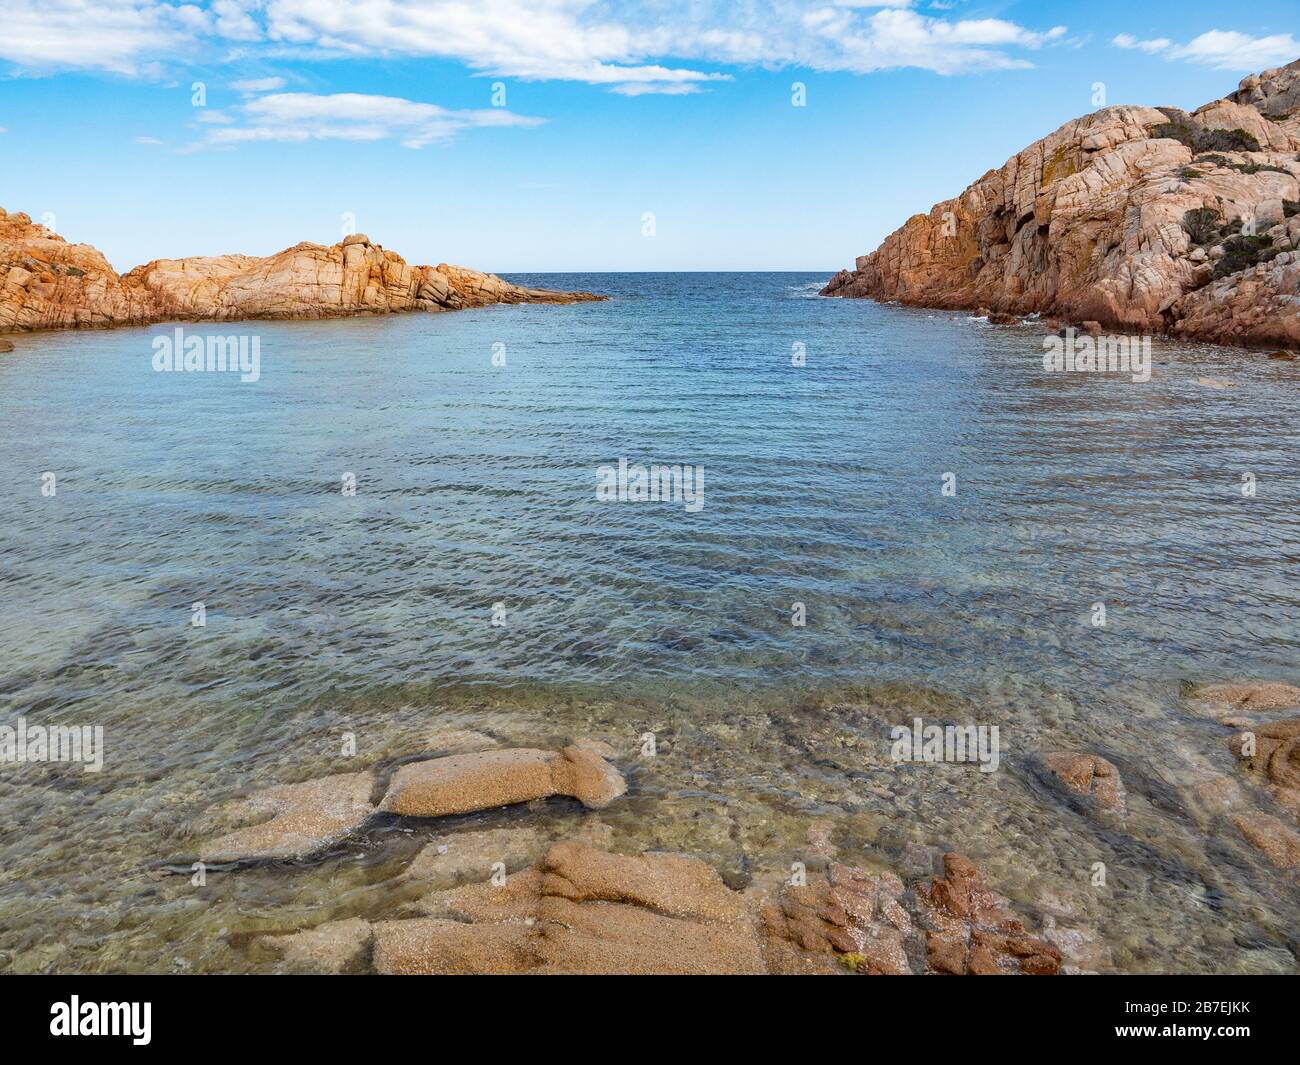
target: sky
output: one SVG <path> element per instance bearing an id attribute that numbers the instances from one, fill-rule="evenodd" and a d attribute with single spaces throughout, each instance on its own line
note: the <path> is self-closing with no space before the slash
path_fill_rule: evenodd
<path id="1" fill-rule="evenodd" d="M 1231 92 L 1244 75 L 1300 58 L 1300 6 L 1293 0 L 1228 4 L 1203 2 L 878 0 L 211 0 L 189 4 L 133 0 L 0 0 L 0 206 L 44 221 L 68 240 L 92 243 L 121 271 L 156 258 L 232 253 L 264 255 L 306 239 L 329 245 L 354 230 L 418 263 L 450 262 L 498 272 L 693 270 L 837 270 L 869 251 L 910 216 L 950 196 L 1064 122 L 1105 104 L 1173 105 L 1189 110 Z"/>

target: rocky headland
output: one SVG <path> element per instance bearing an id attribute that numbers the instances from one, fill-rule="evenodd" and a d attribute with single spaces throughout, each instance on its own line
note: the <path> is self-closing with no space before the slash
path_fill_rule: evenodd
<path id="1" fill-rule="evenodd" d="M 453 265 L 415 266 L 357 233 L 332 246 L 304 242 L 267 257 L 236 255 L 156 260 L 119 276 L 95 247 L 70 243 L 22 213 L 10 214 L 0 207 L 0 333 L 65 328 L 89 328 L 147 324 L 162 321 L 228 321 L 248 319 L 314 319 L 418 311 L 433 312 L 507 303 L 571 303 L 604 299 L 594 294 L 522 288 L 493 275 Z"/>
<path id="2" fill-rule="evenodd" d="M 821 295 L 859 297 L 944 309 L 988 308 L 991 317 L 1036 314 L 1103 329 L 1249 346 L 1300 348 L 1300 67 L 1300 61 L 1245 78 L 1237 91 L 1189 114 L 1173 107 L 1110 106 L 1073 120 L 982 177 L 959 195 L 909 219 L 874 251 L 831 279 Z"/>

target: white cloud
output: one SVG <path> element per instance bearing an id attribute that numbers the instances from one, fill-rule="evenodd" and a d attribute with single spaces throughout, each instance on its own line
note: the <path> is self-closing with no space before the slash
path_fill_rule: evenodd
<path id="1" fill-rule="evenodd" d="M 1260 37 L 1254 37 L 1238 31 L 1211 30 L 1201 34 L 1186 44 L 1176 45 L 1168 37 L 1140 40 L 1130 34 L 1122 33 L 1112 39 L 1112 44 L 1123 49 L 1135 49 L 1154 55 L 1163 55 L 1166 59 L 1194 62 L 1234 72 L 1254 72 L 1289 62 L 1300 56 L 1300 43 L 1289 33 Z"/>
<path id="2" fill-rule="evenodd" d="M 134 143 L 142 145 L 154 146 L 163 144 L 163 141 L 149 136 L 138 136 L 134 138 Z"/>
<path id="3" fill-rule="evenodd" d="M 748 0 L 524 0 L 211 0 L 169 4 L 151 0 L 0 0 L 0 57 L 34 69 L 99 68 L 128 74 L 225 42 L 227 58 L 355 56 L 437 57 L 458 61 L 481 75 L 585 82 L 627 95 L 651 92 L 683 94 L 729 76 L 707 68 L 718 64 L 788 65 L 860 73 L 909 65 L 943 73 L 1030 66 L 1022 53 L 1063 41 L 1064 27 L 1036 31 L 1002 19 L 960 19 L 917 13 L 908 0 Z"/>
<path id="4" fill-rule="evenodd" d="M 1169 38 L 1157 38 L 1146 40 L 1140 40 L 1130 34 L 1118 34 L 1112 40 L 1112 44 L 1121 48 L 1131 50 L 1135 49 L 1151 54 L 1159 53 L 1167 49 L 1173 44 Z"/>
<path id="5" fill-rule="evenodd" d="M 239 80 L 231 83 L 231 88 L 240 93 L 251 94 L 274 91 L 285 87 L 287 83 L 283 77 L 267 77 L 263 78 Z"/>
<path id="6" fill-rule="evenodd" d="M 1176 47 L 1169 52 L 1171 58 L 1206 64 L 1225 70 L 1250 72 L 1290 62 L 1300 55 L 1300 44 L 1288 33 L 1255 38 L 1241 32 L 1216 30 L 1201 34 L 1185 45 Z"/>
<path id="7" fill-rule="evenodd" d="M 1064 37 L 1065 27 L 1054 27 L 1040 34 L 999 18 L 951 21 L 923 16 L 909 9 L 879 10 L 864 23 L 845 24 L 837 17 L 814 23 L 822 12 L 814 12 L 804 23 L 825 39 L 824 45 L 803 61 L 814 69 L 851 71 L 857 73 L 901 67 L 922 67 L 945 75 L 977 70 L 1010 69 L 1031 66 L 1030 61 L 1002 50 L 1011 47 L 1034 50 Z"/>
<path id="8" fill-rule="evenodd" d="M 204 23 L 205 13 L 191 6 L 175 7 L 164 4 L 138 3 L 127 0 L 0 0 L 0 58 L 37 70 L 70 67 L 100 69 L 133 76 L 143 72 L 143 57 L 176 52 L 188 44 Z"/>
<path id="9" fill-rule="evenodd" d="M 317 140 L 377 141 L 396 138 L 405 147 L 416 149 L 449 138 L 463 130 L 477 127 L 536 126 L 543 120 L 519 115 L 502 109 L 450 110 L 438 105 L 385 96 L 350 93 L 324 95 L 291 93 L 264 96 L 237 107 L 241 121 L 209 131 L 201 145 L 225 147 L 252 142 L 301 142 Z"/>

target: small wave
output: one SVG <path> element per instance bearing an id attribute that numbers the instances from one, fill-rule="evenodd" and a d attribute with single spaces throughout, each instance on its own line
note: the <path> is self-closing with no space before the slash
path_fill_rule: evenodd
<path id="1" fill-rule="evenodd" d="M 801 299 L 821 298 L 821 290 L 825 287 L 826 281 L 814 281 L 798 285 L 794 285 L 787 288 L 788 298 Z"/>

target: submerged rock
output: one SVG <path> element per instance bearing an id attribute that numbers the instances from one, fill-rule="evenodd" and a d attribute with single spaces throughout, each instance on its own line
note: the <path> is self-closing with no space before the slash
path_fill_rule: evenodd
<path id="1" fill-rule="evenodd" d="M 826 962 L 836 961 L 855 972 L 873 975 L 904 975 L 913 973 L 906 944 L 914 935 L 913 921 L 900 902 L 904 885 L 892 872 L 875 873 L 831 862 L 825 880 L 813 879 L 805 886 L 786 885 L 775 900 L 764 905 L 760 912 L 764 937 L 764 949 L 770 971 L 791 976 L 811 970 L 829 971 Z"/>
<path id="2" fill-rule="evenodd" d="M 1251 770 L 1266 776 L 1269 782 L 1279 788 L 1293 790 L 1300 789 L 1300 718 L 1291 718 L 1258 725 L 1232 738 L 1228 745 L 1240 759 L 1244 759 Z M 1253 736 L 1253 754 L 1251 744 L 1246 741 Z"/>
<path id="3" fill-rule="evenodd" d="M 477 884 L 432 896 L 424 906 L 434 916 L 376 923 L 375 969 L 382 973 L 593 973 L 663 974 L 759 973 L 765 970 L 757 938 L 741 897 L 728 889 L 712 869 L 695 859 L 671 855 L 621 856 L 570 841 L 553 845 L 537 868 L 508 877 L 504 885 Z"/>
<path id="4" fill-rule="evenodd" d="M 1055 776 L 1072 791 L 1091 798 L 1104 808 L 1122 812 L 1125 807 L 1125 792 L 1119 772 L 1113 763 L 1097 755 L 1079 752 L 1061 751 L 1047 753 L 1043 759 Z"/>
<path id="5" fill-rule="evenodd" d="M 1268 861 L 1278 868 L 1289 871 L 1300 870 L 1300 834 L 1275 817 L 1260 811 L 1254 811 L 1247 813 L 1234 815 L 1231 820 L 1248 842 L 1263 854 Z"/>
<path id="6" fill-rule="evenodd" d="M 464 813 L 543 798 L 558 794 L 573 796 L 589 808 L 603 808 L 627 790 L 622 776 L 598 754 L 571 746 L 558 753 L 534 749 L 513 749 L 458 755 L 407 764 L 397 770 L 380 805 L 381 810 L 402 815 L 428 817 Z"/>
<path id="7" fill-rule="evenodd" d="M 370 923 L 359 917 L 322 924 L 312 929 L 284 935 L 270 935 L 259 937 L 257 942 L 274 952 L 293 967 L 323 974 L 337 975 L 356 971 L 364 966 L 368 960 L 372 941 L 372 931 Z"/>
<path id="8" fill-rule="evenodd" d="M 1070 975 L 1095 974 L 1110 969 L 1113 964 L 1112 953 L 1097 930 L 1089 927 L 1060 928 L 1052 921 L 1044 930 L 1042 938 L 1058 949 L 1062 957 L 1061 971 Z"/>
<path id="9" fill-rule="evenodd" d="M 1192 698 L 1209 703 L 1220 704 L 1242 711 L 1256 711 L 1263 712 L 1296 708 L 1300 708 L 1300 688 L 1289 684 L 1274 682 L 1242 682 L 1201 686 L 1192 690 Z"/>
<path id="10" fill-rule="evenodd" d="M 501 975 L 521 974 L 536 968 L 537 956 L 533 948 L 534 930 L 525 925 L 504 923 L 488 925 L 468 924 L 434 917 L 379 922 L 374 925 L 374 967 L 378 973 L 388 975 Z"/>
<path id="11" fill-rule="evenodd" d="M 437 838 L 425 846 L 407 868 L 404 875 L 407 879 L 449 882 L 489 879 L 498 863 L 508 872 L 513 872 L 536 861 L 548 847 L 548 840 L 541 832 L 530 828 L 500 828 L 456 833 Z"/>
<path id="12" fill-rule="evenodd" d="M 492 878 L 430 893 L 415 904 L 416 916 L 373 922 L 354 919 L 287 936 L 262 937 L 260 941 L 296 966 L 328 972 L 356 971 L 369 949 L 372 970 L 384 974 L 841 974 L 847 971 L 873 975 L 927 972 L 1055 973 L 1062 955 L 1052 944 L 1028 935 L 1005 901 L 985 888 L 974 865 L 958 854 L 944 855 L 946 874 L 911 893 L 892 871 L 874 872 L 829 861 L 825 872 L 800 885 L 770 881 L 739 892 L 728 887 L 710 865 L 689 856 L 659 853 L 621 856 L 572 839 L 551 845 L 536 864 L 499 880 Z M 1089 928 L 1059 933 L 1077 963 L 1099 965 L 1103 950 Z"/>
<path id="13" fill-rule="evenodd" d="M 201 861 L 215 863 L 252 859 L 290 859 L 306 857 L 344 838 L 369 818 L 374 811 L 370 796 L 375 780 L 369 771 L 325 777 L 300 783 L 268 787 L 234 803 L 227 812 L 237 820 L 248 820 L 267 815 L 270 819 L 229 833 L 205 844 L 200 851 Z"/>

